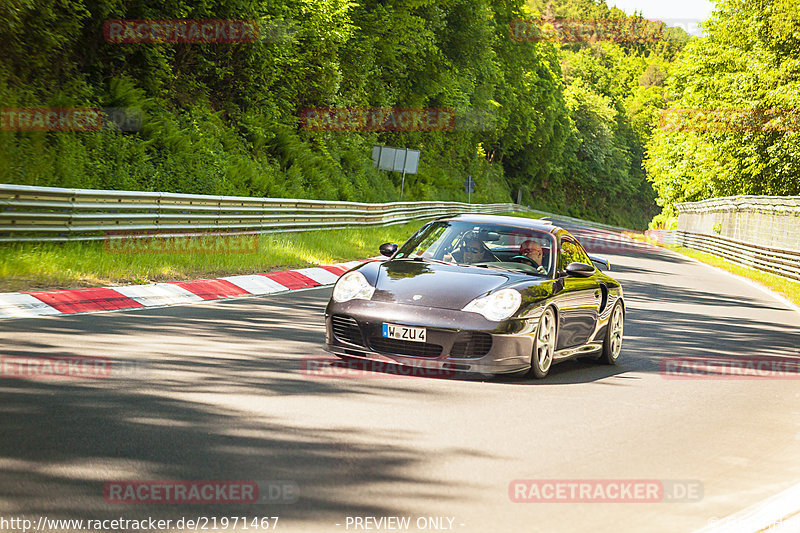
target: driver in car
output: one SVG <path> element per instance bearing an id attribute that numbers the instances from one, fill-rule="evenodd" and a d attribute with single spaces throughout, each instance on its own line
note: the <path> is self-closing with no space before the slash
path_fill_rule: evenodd
<path id="1" fill-rule="evenodd" d="M 537 267 L 541 267 L 543 258 L 543 251 L 541 245 L 536 242 L 532 240 L 527 240 L 521 244 L 519 253 L 535 262 Z"/>
<path id="2" fill-rule="evenodd" d="M 540 244 L 533 240 L 525 240 L 520 247 L 520 254 L 532 261 L 532 265 L 536 267 L 538 272 L 542 274 L 548 274 L 543 264 L 543 250 Z"/>

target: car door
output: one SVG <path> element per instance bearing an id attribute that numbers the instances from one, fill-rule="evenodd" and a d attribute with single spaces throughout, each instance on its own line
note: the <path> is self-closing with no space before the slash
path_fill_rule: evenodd
<path id="1" fill-rule="evenodd" d="M 566 276 L 566 266 L 574 261 L 592 265 L 591 261 L 586 253 L 571 236 L 566 235 L 559 238 L 557 265 L 557 283 L 560 289 L 556 301 L 559 311 L 559 328 L 557 349 L 570 348 L 586 344 L 595 329 L 598 318 L 600 301 L 600 292 L 599 285 L 594 275 L 587 278 Z"/>

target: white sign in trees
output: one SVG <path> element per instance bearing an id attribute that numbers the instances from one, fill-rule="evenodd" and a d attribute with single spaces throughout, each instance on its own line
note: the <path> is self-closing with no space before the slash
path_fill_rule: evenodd
<path id="1" fill-rule="evenodd" d="M 372 153 L 373 163 L 378 169 L 402 173 L 401 190 L 400 200 L 402 200 L 404 185 L 405 174 L 417 174 L 420 156 L 420 151 L 402 148 L 397 148 L 382 146 L 373 146 Z"/>

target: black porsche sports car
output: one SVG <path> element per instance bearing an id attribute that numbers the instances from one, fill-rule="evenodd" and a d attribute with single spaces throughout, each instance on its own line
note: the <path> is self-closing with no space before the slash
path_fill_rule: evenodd
<path id="1" fill-rule="evenodd" d="M 401 246 L 386 242 L 379 251 L 390 259 L 365 263 L 344 274 L 337 282 L 326 310 L 326 350 L 345 359 L 357 358 L 460 372 L 491 374 L 522 374 L 539 378 L 546 377 L 553 363 L 579 356 L 595 356 L 602 363 L 615 365 L 621 350 L 625 309 L 621 284 L 595 267 L 593 263 L 611 268 L 607 260 L 587 254 L 576 239 L 565 230 L 540 220 L 490 215 L 461 215 L 440 218 L 423 226 Z"/>

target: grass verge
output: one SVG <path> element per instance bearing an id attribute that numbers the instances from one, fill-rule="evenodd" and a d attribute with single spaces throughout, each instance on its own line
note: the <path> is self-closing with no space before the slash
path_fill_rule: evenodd
<path id="1" fill-rule="evenodd" d="M 781 295 L 796 305 L 800 307 L 800 282 L 795 282 L 786 278 L 766 272 L 745 267 L 732 263 L 721 257 L 682 246 L 669 244 L 663 244 L 638 234 L 626 233 L 629 237 L 668 249 L 745 278 L 755 282 L 772 291 Z"/>
<path id="2" fill-rule="evenodd" d="M 230 275 L 260 273 L 361 259 L 377 255 L 379 245 L 385 242 L 403 242 L 427 221 L 415 221 L 409 223 L 384 227 L 370 227 L 233 237 L 200 237 L 193 239 L 134 239 L 82 242 L 50 243 L 0 243 L 0 292 L 109 286 L 220 277 Z M 524 218 L 540 218 L 545 215 L 535 213 L 513 213 Z"/>
<path id="3" fill-rule="evenodd" d="M 151 238 L 138 240 L 52 243 L 9 243 L 0 245 L 0 292 L 118 285 L 219 277 L 228 275 L 260 273 L 361 259 L 377 255 L 379 245 L 385 242 L 403 242 L 426 221 L 418 221 L 405 224 L 383 227 L 371 227 L 234 237 L 198 237 L 192 241 L 185 238 L 172 240 Z"/>
<path id="4" fill-rule="evenodd" d="M 356 260 L 378 255 L 378 246 L 385 242 L 402 243 L 426 222 L 422 220 L 405 224 L 304 232 L 222 237 L 208 236 L 186 239 L 161 239 L 157 238 L 55 243 L 0 243 L 0 292 L 96 287 L 219 277 L 240 274 L 253 274 Z M 542 213 L 505 213 L 525 218 L 543 218 Z"/>
<path id="5" fill-rule="evenodd" d="M 546 217 L 547 215 L 543 213 L 535 212 L 514 212 L 512 213 L 505 213 L 504 215 L 508 216 L 512 216 L 522 218 L 541 219 Z"/>

